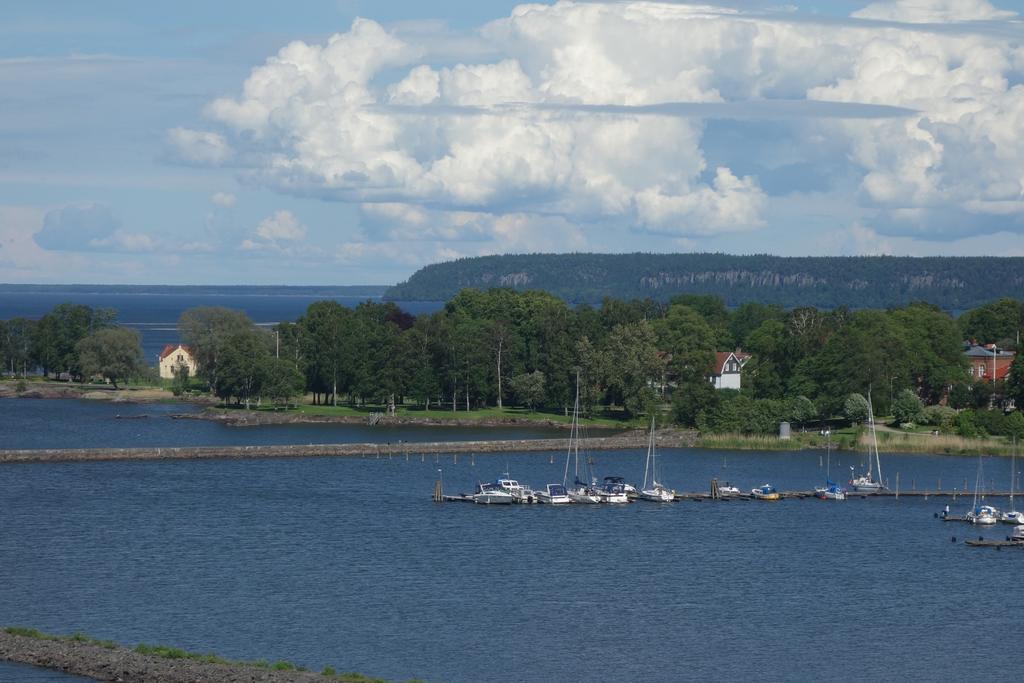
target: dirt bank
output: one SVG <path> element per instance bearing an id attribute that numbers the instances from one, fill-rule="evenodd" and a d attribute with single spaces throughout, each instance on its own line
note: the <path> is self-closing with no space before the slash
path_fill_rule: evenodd
<path id="1" fill-rule="evenodd" d="M 89 642 L 79 642 L 69 639 L 41 639 L 11 634 L 0 630 L 0 660 L 22 663 L 86 677 L 101 681 L 117 681 L 125 683 L 284 683 L 334 681 L 345 680 L 309 672 L 282 671 L 245 664 L 229 664 L 209 663 L 187 659 L 172 659 L 144 654 L 118 646 L 107 647 Z"/>
<path id="2" fill-rule="evenodd" d="M 25 382 L 25 391 L 18 391 L 18 381 L 1 381 L 0 386 L 0 398 L 68 399 L 105 400 L 117 402 L 147 403 L 179 400 L 170 391 L 153 387 L 140 388 L 136 387 L 127 387 L 116 390 L 109 386 L 89 384 L 83 385 L 61 382 Z M 208 405 L 210 401 L 189 399 L 189 401 Z"/>
<path id="3" fill-rule="evenodd" d="M 195 419 L 215 421 L 226 425 L 242 427 L 281 424 L 330 423 L 334 424 L 383 425 L 404 425 L 454 427 L 487 427 L 536 426 L 563 429 L 572 427 L 569 423 L 553 420 L 530 419 L 513 416 L 494 418 L 422 417 L 411 415 L 390 416 L 379 414 L 373 418 L 371 414 L 361 415 L 318 415 L 306 414 L 300 411 L 286 411 L 276 412 L 260 411 L 228 410 L 212 408 L 200 412 L 172 415 L 174 419 Z M 589 429 L 603 431 L 603 427 L 591 427 Z"/>

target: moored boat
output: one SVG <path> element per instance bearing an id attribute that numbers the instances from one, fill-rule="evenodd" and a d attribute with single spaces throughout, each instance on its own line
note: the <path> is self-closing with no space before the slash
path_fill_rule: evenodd
<path id="1" fill-rule="evenodd" d="M 996 524 L 999 519 L 999 513 L 994 507 L 986 505 L 977 506 L 966 514 L 965 517 L 970 523 L 977 525 L 991 525 Z"/>
<path id="2" fill-rule="evenodd" d="M 675 500 L 675 493 L 659 481 L 659 471 L 657 460 L 655 437 L 655 420 L 652 416 L 648 450 L 645 465 L 644 481 L 639 494 L 640 499 L 655 502 L 670 502 Z"/>
<path id="3" fill-rule="evenodd" d="M 623 504 L 631 502 L 630 501 L 623 483 L 607 482 L 595 490 L 600 499 L 600 503 L 613 504 Z"/>
<path id="4" fill-rule="evenodd" d="M 781 496 L 777 489 L 769 484 L 765 484 L 751 490 L 751 495 L 756 499 L 774 501 L 780 500 Z"/>
<path id="5" fill-rule="evenodd" d="M 481 504 L 511 504 L 515 501 L 513 495 L 507 491 L 503 490 L 495 483 L 478 484 L 477 490 L 472 497 L 474 503 Z"/>
<path id="6" fill-rule="evenodd" d="M 826 487 L 819 487 L 815 488 L 815 497 L 824 500 L 846 500 L 846 490 L 832 482 L 828 481 Z"/>
<path id="7" fill-rule="evenodd" d="M 560 484 L 548 484 L 543 491 L 536 492 L 538 502 L 544 504 L 569 504 L 573 502 L 566 488 Z"/>
<path id="8" fill-rule="evenodd" d="M 859 493 L 876 493 L 886 487 L 881 483 L 882 479 L 880 461 L 872 403 L 869 388 L 868 395 L 868 416 L 872 437 L 867 466 L 867 473 L 858 477 L 852 477 L 853 470 L 851 466 L 851 479 L 849 483 L 850 490 Z M 877 475 L 877 479 L 873 478 Z"/>

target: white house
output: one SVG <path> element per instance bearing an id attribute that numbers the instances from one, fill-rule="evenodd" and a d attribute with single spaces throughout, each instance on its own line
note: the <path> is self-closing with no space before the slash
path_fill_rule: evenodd
<path id="1" fill-rule="evenodd" d="M 194 377 L 197 373 L 198 365 L 189 347 L 180 344 L 174 345 L 168 344 L 164 348 L 159 357 L 159 374 L 161 378 L 172 379 L 175 377 L 175 371 L 178 366 L 185 366 L 188 370 L 190 377 Z"/>
<path id="2" fill-rule="evenodd" d="M 716 389 L 734 389 L 739 390 L 741 386 L 741 372 L 743 367 L 752 355 L 737 350 L 732 352 L 716 352 L 715 363 L 709 376 Z"/>

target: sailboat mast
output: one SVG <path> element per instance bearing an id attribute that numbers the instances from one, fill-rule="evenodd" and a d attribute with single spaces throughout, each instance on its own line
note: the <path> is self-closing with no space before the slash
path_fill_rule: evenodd
<path id="1" fill-rule="evenodd" d="M 653 450 L 654 428 L 654 419 L 652 415 L 652 420 L 651 431 L 649 436 L 649 440 L 647 456 L 645 463 L 645 469 L 642 489 L 647 489 L 648 477 L 648 470 L 650 469 Z"/>
<path id="2" fill-rule="evenodd" d="M 878 478 L 877 480 L 880 485 L 883 482 L 877 440 L 877 436 L 873 411 L 873 405 L 871 399 L 871 390 L 869 386 L 868 398 L 869 416 L 871 424 L 872 443 L 874 459 L 874 463 Z M 868 479 L 872 480 L 871 474 L 872 466 L 871 459 L 869 455 L 869 466 Z"/>

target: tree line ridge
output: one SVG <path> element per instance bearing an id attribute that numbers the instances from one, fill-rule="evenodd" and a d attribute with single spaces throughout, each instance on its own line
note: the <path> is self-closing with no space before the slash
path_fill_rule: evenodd
<path id="1" fill-rule="evenodd" d="M 852 308 L 885 308 L 925 300 L 945 310 L 960 311 L 976 307 L 1000 297 L 1024 298 L 1024 257 L 946 257 L 868 256 L 785 257 L 762 254 L 736 255 L 717 253 L 654 254 L 650 253 L 612 254 L 574 253 L 570 254 L 518 254 L 464 258 L 423 267 L 404 282 L 388 289 L 384 299 L 395 301 L 448 301 L 463 288 L 502 288 L 543 290 L 572 303 L 598 303 L 606 297 L 649 299 L 664 302 L 679 294 L 713 295 L 732 307 L 753 302 L 787 307 L 810 306 L 829 309 L 844 306 Z"/>

